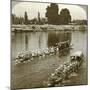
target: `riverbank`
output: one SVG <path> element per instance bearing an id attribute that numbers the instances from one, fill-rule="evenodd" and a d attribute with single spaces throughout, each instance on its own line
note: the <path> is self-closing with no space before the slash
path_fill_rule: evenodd
<path id="1" fill-rule="evenodd" d="M 14 32 L 27 32 L 25 31 L 29 32 L 27 31 L 32 32 L 45 31 L 66 31 L 71 30 L 72 31 L 76 30 L 80 31 L 87 30 L 87 26 L 85 25 L 50 25 L 47 24 L 43 25 L 12 25 L 12 27 L 11 31 Z"/>

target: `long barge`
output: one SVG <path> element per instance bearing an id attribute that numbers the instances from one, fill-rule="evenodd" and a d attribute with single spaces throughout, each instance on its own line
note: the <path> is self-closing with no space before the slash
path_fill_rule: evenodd
<path id="1" fill-rule="evenodd" d="M 30 61 L 34 60 L 37 56 L 37 58 L 43 57 L 43 58 L 49 55 L 52 55 L 59 54 L 59 55 L 63 53 L 64 52 L 66 52 L 63 50 L 70 50 L 72 46 L 73 45 L 71 45 L 69 40 L 66 41 L 57 43 L 56 46 L 52 46 L 48 48 L 43 49 L 39 49 L 32 51 L 28 51 L 19 53 L 15 59 L 15 61 L 18 65 L 18 63 L 22 63 L 29 60 Z"/>

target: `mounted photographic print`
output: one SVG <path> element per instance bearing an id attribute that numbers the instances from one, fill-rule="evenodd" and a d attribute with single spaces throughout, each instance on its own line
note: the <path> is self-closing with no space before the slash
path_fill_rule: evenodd
<path id="1" fill-rule="evenodd" d="M 74 86 L 79 85 L 87 85 L 88 79 L 87 73 L 88 71 L 87 66 L 88 68 L 88 52 L 87 54 L 88 49 L 87 45 L 88 29 L 88 15 L 87 17 L 88 11 L 88 6 L 86 5 L 72 4 L 63 4 L 51 2 L 49 3 L 44 2 L 40 2 L 12 0 L 11 15 L 11 86 L 12 90 L 19 89 L 43 88 L 50 87 Z"/>

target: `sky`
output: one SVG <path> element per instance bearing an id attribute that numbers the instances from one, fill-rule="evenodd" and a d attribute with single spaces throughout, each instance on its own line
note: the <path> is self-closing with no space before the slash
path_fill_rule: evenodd
<path id="1" fill-rule="evenodd" d="M 37 18 L 38 16 L 38 12 L 40 12 L 40 17 L 45 17 L 46 9 L 48 5 L 49 7 L 50 3 L 43 3 L 29 2 L 20 2 L 18 3 L 14 1 L 12 1 L 12 13 L 16 15 L 17 16 L 25 17 L 24 16 L 24 12 L 26 11 L 28 15 L 29 20 L 30 19 Z M 72 20 L 81 19 L 79 20 L 86 19 L 87 19 L 87 9 L 86 11 L 87 7 L 88 6 L 83 5 L 79 6 L 81 5 L 74 5 L 62 4 L 58 4 L 59 10 L 58 14 L 59 12 L 60 14 L 61 9 L 65 8 L 69 9 L 70 13 L 72 17 Z M 86 9 L 82 9 L 85 8 L 86 8 Z"/>

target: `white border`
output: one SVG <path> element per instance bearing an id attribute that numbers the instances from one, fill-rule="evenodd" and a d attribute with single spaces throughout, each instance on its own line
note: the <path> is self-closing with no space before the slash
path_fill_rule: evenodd
<path id="1" fill-rule="evenodd" d="M 0 0 L 0 90 L 9 90 L 10 88 L 10 0 Z M 49 2 L 64 3 L 80 4 L 86 4 L 88 5 L 88 9 L 89 13 L 88 11 L 88 16 L 90 16 L 90 8 L 89 4 L 90 6 L 89 0 L 27 0 L 28 1 L 36 1 Z M 89 82 L 88 83 L 89 85 L 85 86 L 75 86 L 63 87 L 47 88 L 43 88 L 40 90 L 44 90 L 48 89 L 46 90 L 52 90 L 50 89 L 55 90 L 60 90 L 58 89 L 67 90 L 74 89 L 78 90 L 82 89 L 80 90 L 89 90 L 90 88 L 89 88 L 90 84 L 90 77 L 88 79 Z M 90 65 L 89 66 L 90 60 L 89 62 L 90 58 L 89 54 L 90 52 L 90 41 L 89 43 L 90 35 L 90 28 L 88 23 L 88 66 L 90 70 Z M 90 76 L 90 71 L 89 69 L 88 71 L 89 75 L 87 76 Z M 88 22 L 90 18 L 90 17 L 88 17 Z M 22 0 L 24 1 L 26 1 L 24 0 Z"/>

